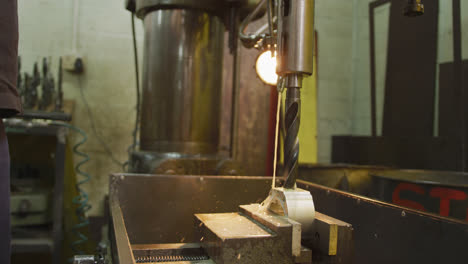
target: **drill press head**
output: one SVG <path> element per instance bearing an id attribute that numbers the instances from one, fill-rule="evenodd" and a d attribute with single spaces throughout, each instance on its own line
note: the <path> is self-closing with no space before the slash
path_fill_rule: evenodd
<path id="1" fill-rule="evenodd" d="M 302 80 L 313 73 L 314 33 L 314 0 L 284 0 L 279 2 L 277 17 L 278 17 L 277 44 L 277 73 L 281 81 L 277 83 L 280 92 L 285 86 L 287 89 L 285 105 L 285 121 L 286 135 L 284 141 L 284 165 L 286 181 L 284 187 L 288 189 L 294 189 L 298 173 L 298 166 L 299 144 L 298 136 L 300 121 L 300 89 L 302 86 Z"/>
<path id="2" fill-rule="evenodd" d="M 277 54 L 277 74 L 285 79 L 287 88 L 300 88 L 302 85 L 302 77 L 311 75 L 313 71 L 314 31 L 314 0 L 285 0 L 279 1 L 278 14 Z"/>

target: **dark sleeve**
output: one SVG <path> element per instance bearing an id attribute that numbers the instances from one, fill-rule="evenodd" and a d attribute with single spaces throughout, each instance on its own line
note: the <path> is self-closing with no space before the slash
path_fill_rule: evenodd
<path id="1" fill-rule="evenodd" d="M 21 102 L 16 87 L 17 83 L 18 59 L 18 25 L 17 4 L 17 0 L 0 0 L 0 117 L 7 117 L 22 112 Z"/>

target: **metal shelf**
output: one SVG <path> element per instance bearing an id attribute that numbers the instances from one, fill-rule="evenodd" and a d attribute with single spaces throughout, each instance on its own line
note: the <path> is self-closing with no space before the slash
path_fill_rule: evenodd
<path id="1" fill-rule="evenodd" d="M 5 129 L 8 134 L 16 134 L 42 136 L 52 136 L 56 138 L 55 159 L 55 180 L 52 192 L 52 198 L 53 202 L 52 207 L 53 212 L 52 217 L 53 222 L 47 231 L 42 230 L 36 234 L 32 232 L 30 236 L 12 237 L 12 253 L 25 253 L 50 252 L 52 256 L 52 264 L 61 264 L 61 259 L 63 236 L 63 212 L 65 165 L 65 152 L 67 140 L 67 129 L 63 127 L 57 126 L 43 121 L 35 120 L 7 119 L 5 123 Z"/>

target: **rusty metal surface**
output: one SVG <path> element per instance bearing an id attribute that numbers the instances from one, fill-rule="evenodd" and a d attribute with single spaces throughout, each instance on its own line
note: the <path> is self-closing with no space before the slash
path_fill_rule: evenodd
<path id="1" fill-rule="evenodd" d="M 132 244 L 184 243 L 197 242 L 194 235 L 194 213 L 211 213 L 234 212 L 240 204 L 248 204 L 262 201 L 267 196 L 271 186 L 271 179 L 264 177 L 207 176 L 153 175 L 131 174 L 116 174 L 111 176 L 110 193 L 118 196 L 129 239 Z"/>

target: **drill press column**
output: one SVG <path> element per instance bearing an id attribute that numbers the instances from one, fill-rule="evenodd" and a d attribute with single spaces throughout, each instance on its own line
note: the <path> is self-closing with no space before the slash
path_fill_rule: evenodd
<path id="1" fill-rule="evenodd" d="M 287 89 L 286 98 L 286 112 L 285 116 L 286 136 L 284 142 L 284 155 L 285 173 L 287 177 L 284 187 L 289 189 L 295 188 L 295 184 L 298 174 L 298 167 L 299 145 L 298 135 L 300 122 L 300 90 L 302 86 L 302 79 L 312 74 L 313 70 L 314 32 L 314 0 L 286 0 L 279 1 L 278 18 L 277 74 L 284 79 L 284 85 Z"/>
<path id="2" fill-rule="evenodd" d="M 180 153 L 186 155 L 215 155 L 218 149 L 220 118 L 220 100 L 221 96 L 224 31 L 223 19 L 217 10 L 223 10 L 224 2 L 213 0 L 192 0 L 188 1 L 174 0 L 161 1 L 137 0 L 136 5 L 137 14 L 143 20 L 145 33 L 143 70 L 142 91 L 143 95 L 141 117 L 140 150 L 162 153 Z"/>

